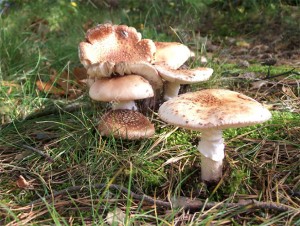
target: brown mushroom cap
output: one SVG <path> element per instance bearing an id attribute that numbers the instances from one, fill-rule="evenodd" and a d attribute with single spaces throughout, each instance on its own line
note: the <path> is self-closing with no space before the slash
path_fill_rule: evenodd
<path id="1" fill-rule="evenodd" d="M 222 89 L 208 89 L 195 92 L 183 94 L 168 101 L 162 104 L 158 112 L 161 119 L 171 124 L 188 129 L 194 130 L 213 129 L 213 128 L 220 129 L 243 127 L 263 122 L 271 118 L 271 113 L 261 104 L 249 97 L 233 91 Z"/>
<path id="2" fill-rule="evenodd" d="M 145 62 L 120 62 L 115 65 L 115 72 L 121 75 L 128 74 L 136 74 L 141 76 L 147 80 L 152 86 L 154 90 L 162 88 L 163 84 L 162 80 L 158 73 L 156 69 L 152 64 Z"/>
<path id="3" fill-rule="evenodd" d="M 212 74 L 214 69 L 205 67 L 199 67 L 191 69 L 172 69 L 167 65 L 161 64 L 157 64 L 159 65 L 154 65 L 160 75 L 163 79 L 167 81 L 172 82 L 183 84 L 189 84 L 208 80 Z"/>
<path id="4" fill-rule="evenodd" d="M 120 109 L 118 110 L 113 110 L 108 112 L 104 114 L 99 124 L 98 129 L 101 135 L 106 136 L 112 135 L 115 137 L 119 138 L 132 140 L 137 139 L 147 138 L 153 136 L 155 132 L 154 125 L 142 114 L 136 111 L 129 110 L 125 109 Z"/>
<path id="5" fill-rule="evenodd" d="M 167 65 L 173 69 L 176 69 L 183 65 L 189 58 L 192 54 L 189 48 L 183 44 L 176 42 L 154 42 L 156 47 L 156 50 L 154 59 L 154 64 L 161 62 L 165 62 Z"/>
<path id="6" fill-rule="evenodd" d="M 140 76 L 136 75 L 128 75 L 126 76 L 117 77 L 109 78 L 103 78 L 95 81 L 91 86 L 89 90 L 89 95 L 93 100 L 100 101 L 107 101 L 105 102 L 114 101 L 128 101 L 132 100 L 143 99 L 154 96 L 153 89 L 149 82 Z"/>
<path id="7" fill-rule="evenodd" d="M 151 62 L 156 49 L 154 42 L 152 40 L 146 39 L 141 40 L 141 34 L 137 32 L 135 28 L 124 25 L 101 24 L 87 31 L 86 36 L 86 41 L 79 44 L 79 56 L 80 60 L 85 67 L 87 67 L 92 64 L 102 62 L 109 61 L 114 63 L 124 61 L 144 61 Z"/>

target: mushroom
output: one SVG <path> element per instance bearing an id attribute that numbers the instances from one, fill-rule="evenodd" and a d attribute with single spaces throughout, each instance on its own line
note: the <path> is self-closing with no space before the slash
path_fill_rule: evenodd
<path id="1" fill-rule="evenodd" d="M 112 109 L 114 110 L 119 109 L 123 109 L 138 110 L 134 100 L 143 99 L 151 97 L 154 95 L 153 89 L 149 82 L 140 76 L 136 75 L 127 75 L 127 76 L 108 78 L 104 78 L 96 80 L 91 86 L 89 90 L 89 95 L 93 100 L 100 101 L 109 102 L 113 102 Z"/>
<path id="2" fill-rule="evenodd" d="M 154 64 L 158 63 L 163 62 L 173 69 L 176 69 L 183 65 L 188 59 L 188 58 L 192 56 L 192 53 L 188 47 L 183 44 L 176 42 L 154 42 L 156 49 L 154 60 Z"/>
<path id="3" fill-rule="evenodd" d="M 173 98 L 177 96 L 179 92 L 180 86 L 182 84 L 190 84 L 208 80 L 212 74 L 213 73 L 213 69 L 205 67 L 199 67 L 191 69 L 178 69 L 176 70 L 172 69 L 166 65 L 162 64 L 157 64 L 159 65 L 154 65 L 158 72 L 161 77 L 166 81 L 164 89 L 164 100 L 168 100 Z"/>
<path id="4" fill-rule="evenodd" d="M 222 175 L 222 169 L 224 154 L 224 141 L 222 137 L 222 130 L 228 128 L 237 128 L 261 123 L 271 118 L 271 114 L 264 106 L 253 99 L 240 93 L 223 89 L 208 89 L 195 92 L 188 93 L 180 95 L 162 104 L 158 112 L 160 118 L 166 122 L 180 127 L 192 130 L 201 131 L 201 141 L 199 142 L 198 149 L 201 154 L 201 176 L 203 181 L 213 183 L 218 181 Z"/>
<path id="5" fill-rule="evenodd" d="M 138 139 L 147 138 L 153 136 L 155 132 L 154 125 L 142 114 L 136 111 L 124 109 L 120 109 L 116 110 L 112 110 L 104 114 L 98 126 L 99 131 L 102 136 L 107 136 L 111 135 L 117 138 L 133 140 Z"/>
<path id="6" fill-rule="evenodd" d="M 79 57 L 81 62 L 88 71 L 90 73 L 94 76 L 101 77 L 109 77 L 113 71 L 109 70 L 103 70 L 102 64 L 106 62 L 111 62 L 108 64 L 113 64 L 124 61 L 127 62 L 137 62 L 142 61 L 147 62 L 151 62 L 156 49 L 154 42 L 149 39 L 141 39 L 141 35 L 135 28 L 124 25 L 113 25 L 108 23 L 106 24 L 101 24 L 87 31 L 86 36 L 86 41 L 79 43 Z"/>

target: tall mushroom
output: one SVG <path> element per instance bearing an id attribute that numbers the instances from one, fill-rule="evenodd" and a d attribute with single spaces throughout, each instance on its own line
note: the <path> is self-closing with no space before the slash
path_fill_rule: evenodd
<path id="1" fill-rule="evenodd" d="M 201 176 L 203 181 L 210 182 L 216 182 L 222 177 L 222 169 L 224 154 L 224 141 L 222 137 L 222 130 L 228 128 L 234 128 L 252 125 L 263 122 L 271 118 L 271 113 L 262 105 L 255 100 L 238 92 L 222 89 L 208 89 L 190 93 L 182 94 L 162 104 L 158 112 L 160 118 L 168 123 L 184 128 L 192 130 L 201 131 L 201 141 L 199 142 L 198 149 L 201 154 Z"/>

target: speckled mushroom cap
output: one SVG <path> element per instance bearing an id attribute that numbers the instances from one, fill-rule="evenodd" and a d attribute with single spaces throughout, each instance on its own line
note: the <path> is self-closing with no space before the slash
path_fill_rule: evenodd
<path id="1" fill-rule="evenodd" d="M 109 78 L 103 78 L 95 81 L 91 86 L 89 90 L 89 95 L 93 100 L 100 101 L 108 102 L 113 101 L 128 101 L 140 99 L 143 99 L 154 96 L 153 89 L 149 82 L 140 76 L 136 75 L 129 75 L 125 76 Z"/>
<path id="2" fill-rule="evenodd" d="M 170 124 L 193 130 L 214 129 L 222 129 L 248 126 L 263 122 L 271 118 L 271 113 L 261 104 L 255 100 L 238 92 L 222 89 L 209 89 L 183 94 L 163 103 L 159 109 L 158 113 L 160 118 L 166 122 L 170 123 Z"/>
<path id="3" fill-rule="evenodd" d="M 108 23 L 106 24 L 100 24 L 93 28 L 87 31 L 86 36 L 86 41 L 79 43 L 79 57 L 82 64 L 86 67 L 92 64 L 107 61 L 113 62 L 128 61 L 144 61 L 151 62 L 156 49 L 155 45 L 153 41 L 149 39 L 141 39 L 141 34 L 137 32 L 135 28 L 124 25 L 113 25 Z"/>
<path id="4" fill-rule="evenodd" d="M 118 110 L 113 110 L 108 112 L 104 114 L 98 126 L 98 129 L 101 135 L 105 136 L 109 136 L 111 135 L 118 138 L 127 139 L 131 140 L 138 139 L 147 138 L 153 136 L 155 132 L 154 125 L 142 114 L 136 111 L 124 109 L 120 109 Z"/>
<path id="5" fill-rule="evenodd" d="M 115 72 L 121 75 L 130 74 L 136 74 L 141 76 L 147 80 L 152 86 L 154 90 L 162 88 L 163 84 L 162 80 L 157 71 L 155 67 L 151 64 L 147 62 L 120 62 L 115 65 Z"/>
<path id="6" fill-rule="evenodd" d="M 179 68 L 181 66 L 191 57 L 192 53 L 188 47 L 183 44 L 176 42 L 154 42 L 156 47 L 156 50 L 154 60 L 154 64 L 162 62 L 165 62 L 170 68 L 175 69 Z"/>
<path id="7" fill-rule="evenodd" d="M 157 64 L 159 65 L 154 65 L 157 70 L 159 74 L 163 79 L 167 81 L 172 82 L 183 84 L 189 84 L 208 80 L 212 74 L 214 69 L 205 67 L 199 67 L 191 69 L 178 69 L 176 70 L 171 68 L 164 64 Z"/>

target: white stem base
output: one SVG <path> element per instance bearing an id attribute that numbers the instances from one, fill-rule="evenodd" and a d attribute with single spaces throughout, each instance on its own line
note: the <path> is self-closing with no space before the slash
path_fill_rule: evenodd
<path id="1" fill-rule="evenodd" d="M 171 99 L 177 96 L 178 96 L 178 95 L 180 88 L 180 84 L 172 82 L 165 81 L 167 82 L 165 82 L 164 91 L 164 95 L 163 99 L 166 101 Z"/>
<path id="2" fill-rule="evenodd" d="M 202 132 L 201 140 L 198 145 L 198 150 L 200 151 L 201 155 L 201 177 L 203 181 L 211 182 L 216 181 L 217 181 L 221 178 L 222 174 L 222 165 L 224 157 L 224 141 L 222 137 L 222 131 L 220 130 L 214 130 L 210 129 L 212 130 L 207 130 Z"/>
<path id="3" fill-rule="evenodd" d="M 122 102 L 112 102 L 112 110 L 122 109 L 135 110 L 135 111 L 139 109 L 137 107 L 135 101 L 124 101 Z"/>
<path id="4" fill-rule="evenodd" d="M 222 176 L 222 172 L 223 160 L 215 161 L 208 158 L 201 154 L 201 177 L 202 181 L 211 182 L 218 182 Z"/>

